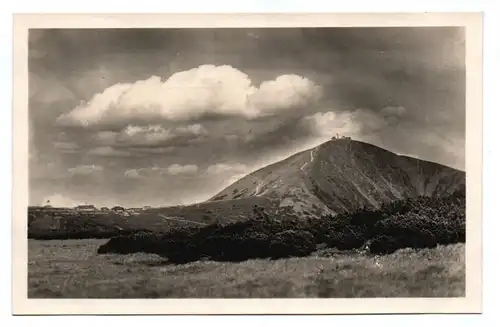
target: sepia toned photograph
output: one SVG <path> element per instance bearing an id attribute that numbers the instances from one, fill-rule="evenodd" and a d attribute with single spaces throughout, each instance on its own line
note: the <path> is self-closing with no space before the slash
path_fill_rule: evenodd
<path id="1" fill-rule="evenodd" d="M 18 269 L 24 269 L 23 280 L 26 300 L 49 299 L 170 299 L 328 299 L 332 300 L 423 299 L 465 300 L 470 291 L 480 295 L 480 210 L 466 214 L 480 205 L 480 177 L 481 124 L 469 129 L 469 121 L 480 121 L 482 109 L 469 90 L 470 66 L 479 71 L 480 47 L 470 51 L 467 24 L 447 24 L 443 17 L 443 24 L 396 26 L 259 26 L 255 23 L 246 26 L 142 27 L 134 25 L 49 26 L 50 21 L 24 30 L 25 71 L 23 95 L 27 108 L 13 108 L 15 112 L 25 110 L 22 125 L 24 136 L 24 186 L 13 228 L 25 256 Z M 470 284 L 468 253 L 471 243 L 477 277 Z"/>

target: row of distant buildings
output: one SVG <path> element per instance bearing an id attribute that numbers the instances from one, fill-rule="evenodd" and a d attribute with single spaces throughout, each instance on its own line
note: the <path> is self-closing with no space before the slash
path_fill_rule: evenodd
<path id="1" fill-rule="evenodd" d="M 119 206 L 115 206 L 111 208 L 105 207 L 98 208 L 93 205 L 79 205 L 75 207 L 71 208 L 59 207 L 52 207 L 51 205 L 39 206 L 33 206 L 29 207 L 29 212 L 33 213 L 38 212 L 50 213 L 67 214 L 102 214 L 113 213 L 123 215 L 135 215 L 140 213 L 151 208 L 152 207 L 146 206 L 139 208 L 126 208 Z"/>

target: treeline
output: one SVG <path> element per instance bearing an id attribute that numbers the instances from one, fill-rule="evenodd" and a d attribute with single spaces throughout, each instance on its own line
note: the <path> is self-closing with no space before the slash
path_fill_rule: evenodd
<path id="1" fill-rule="evenodd" d="M 176 227 L 165 233 L 142 232 L 114 237 L 98 249 L 98 253 L 128 253 L 141 252 L 154 253 L 166 258 L 173 263 L 184 263 L 205 258 L 218 261 L 242 261 L 255 258 L 278 258 L 306 256 L 317 250 L 319 244 L 327 247 L 342 250 L 363 249 L 375 254 L 384 254 L 391 253 L 401 248 L 430 248 L 438 245 L 465 242 L 465 193 L 462 190 L 444 198 L 436 198 L 422 197 L 392 202 L 379 209 L 361 209 L 353 213 L 324 217 L 320 219 L 284 216 L 277 216 L 267 213 L 263 208 L 255 207 L 252 216 L 248 220 L 225 225 L 215 224 L 202 227 Z"/>

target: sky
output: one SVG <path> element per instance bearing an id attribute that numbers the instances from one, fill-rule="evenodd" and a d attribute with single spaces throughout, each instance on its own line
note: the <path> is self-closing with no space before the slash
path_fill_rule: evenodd
<path id="1" fill-rule="evenodd" d="M 254 170 L 325 142 L 337 133 L 380 146 L 393 152 L 439 163 L 459 169 L 465 170 L 465 34 L 461 27 L 387 27 L 383 28 L 162 29 L 47 29 L 29 30 L 29 161 L 30 205 L 42 204 L 49 200 L 52 205 L 69 206 L 84 203 L 106 206 L 182 205 L 206 200 L 228 185 Z"/>

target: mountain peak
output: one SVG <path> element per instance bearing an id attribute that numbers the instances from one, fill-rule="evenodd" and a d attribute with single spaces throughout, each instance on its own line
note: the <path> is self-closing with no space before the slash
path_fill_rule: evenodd
<path id="1" fill-rule="evenodd" d="M 214 201 L 259 198 L 265 198 L 278 207 L 290 207 L 294 211 L 304 215 L 319 216 L 326 213 L 331 214 L 355 210 L 361 207 L 378 207 L 383 203 L 399 199 L 420 196 L 439 196 L 451 193 L 465 186 L 465 173 L 439 164 L 396 154 L 372 144 L 347 138 L 334 138 L 311 149 L 300 152 L 283 160 L 255 171 L 239 180 L 223 190 L 208 201 Z"/>

